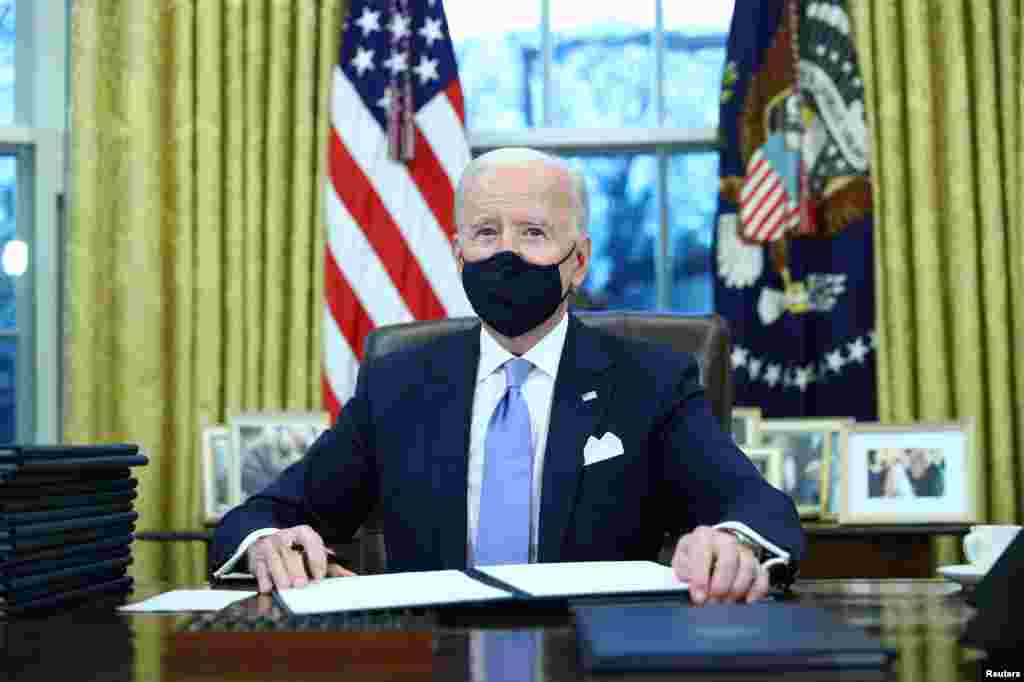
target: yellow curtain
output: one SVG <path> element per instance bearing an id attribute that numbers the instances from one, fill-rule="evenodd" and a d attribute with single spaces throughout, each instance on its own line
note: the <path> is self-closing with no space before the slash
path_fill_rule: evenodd
<path id="1" fill-rule="evenodd" d="M 1020 522 L 1024 469 L 1024 355 L 1017 352 L 1024 344 L 1024 214 L 1022 186 L 1024 163 L 1024 21 L 1019 0 L 854 0 L 850 4 L 865 81 L 873 145 L 872 157 L 876 207 L 876 269 L 879 341 L 879 411 L 883 421 L 975 419 L 976 453 L 982 465 L 982 511 L 994 523 Z M 940 561 L 956 560 L 952 542 L 940 545 Z"/>
<path id="2" fill-rule="evenodd" d="M 203 514 L 199 437 L 202 426 L 224 422 L 230 413 L 249 410 L 320 409 L 320 330 L 324 237 L 321 225 L 321 189 L 327 128 L 330 72 L 335 60 L 345 0 L 146 1 L 78 0 L 72 12 L 72 77 L 71 212 L 68 244 L 68 350 L 65 437 L 68 442 L 129 441 L 140 443 L 152 461 L 135 472 L 140 479 L 140 530 L 202 530 Z M 205 577 L 202 543 L 136 543 L 135 576 L 198 583 Z"/>

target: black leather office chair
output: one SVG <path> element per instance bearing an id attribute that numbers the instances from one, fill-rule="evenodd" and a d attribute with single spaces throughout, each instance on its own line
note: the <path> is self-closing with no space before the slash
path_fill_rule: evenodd
<path id="1" fill-rule="evenodd" d="M 692 316 L 663 313 L 573 311 L 583 323 L 614 334 L 665 344 L 677 350 L 693 354 L 699 362 L 706 393 L 713 413 L 728 431 L 731 427 L 731 413 L 733 397 L 731 358 L 731 339 L 727 323 L 718 315 Z M 470 328 L 479 322 L 475 316 L 434 321 L 415 322 L 381 327 L 370 333 L 365 341 L 365 358 L 369 360 L 403 349 L 423 344 L 441 336 Z M 377 573 L 386 569 L 386 555 L 379 515 L 374 512 L 357 534 L 359 556 L 356 571 L 362 573 Z M 676 538 L 667 538 L 661 556 L 662 560 L 670 559 Z"/>

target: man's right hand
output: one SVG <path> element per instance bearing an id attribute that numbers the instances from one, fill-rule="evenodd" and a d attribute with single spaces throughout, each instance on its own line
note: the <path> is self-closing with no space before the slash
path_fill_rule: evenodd
<path id="1" fill-rule="evenodd" d="M 350 576 L 355 574 L 339 565 L 328 562 L 328 554 L 333 555 L 333 551 L 326 547 L 320 535 L 308 525 L 300 525 L 278 531 L 255 542 L 245 551 L 249 569 L 256 576 L 259 593 L 269 593 L 274 590 L 306 586 L 311 580 L 316 581 L 326 577 Z"/>

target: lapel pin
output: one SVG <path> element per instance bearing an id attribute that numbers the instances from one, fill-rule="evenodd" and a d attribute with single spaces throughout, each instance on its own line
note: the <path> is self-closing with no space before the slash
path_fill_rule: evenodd
<path id="1" fill-rule="evenodd" d="M 582 402 L 587 402 L 597 398 L 597 394 L 596 391 L 590 391 L 582 395 Z"/>

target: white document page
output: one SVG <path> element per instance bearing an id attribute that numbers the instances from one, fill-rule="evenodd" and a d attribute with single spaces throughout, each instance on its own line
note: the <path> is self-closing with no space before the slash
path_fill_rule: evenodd
<path id="1" fill-rule="evenodd" d="M 217 611 L 231 604 L 257 594 L 252 591 L 198 589 L 196 590 L 176 590 L 164 593 L 139 602 L 119 607 L 120 611 L 135 612 L 169 612 L 192 611 Z"/>
<path id="2" fill-rule="evenodd" d="M 512 593 L 488 586 L 455 570 L 443 570 L 360 576 L 328 578 L 301 588 L 293 588 L 278 591 L 278 596 L 293 614 L 309 614 L 342 611 L 399 608 L 503 599 L 512 598 Z"/>
<path id="3" fill-rule="evenodd" d="M 618 562 L 575 562 L 530 564 L 477 567 L 477 570 L 536 597 L 563 597 L 675 591 L 684 592 L 688 590 L 688 584 L 677 579 L 672 569 L 654 562 L 642 561 L 622 561 Z"/>

